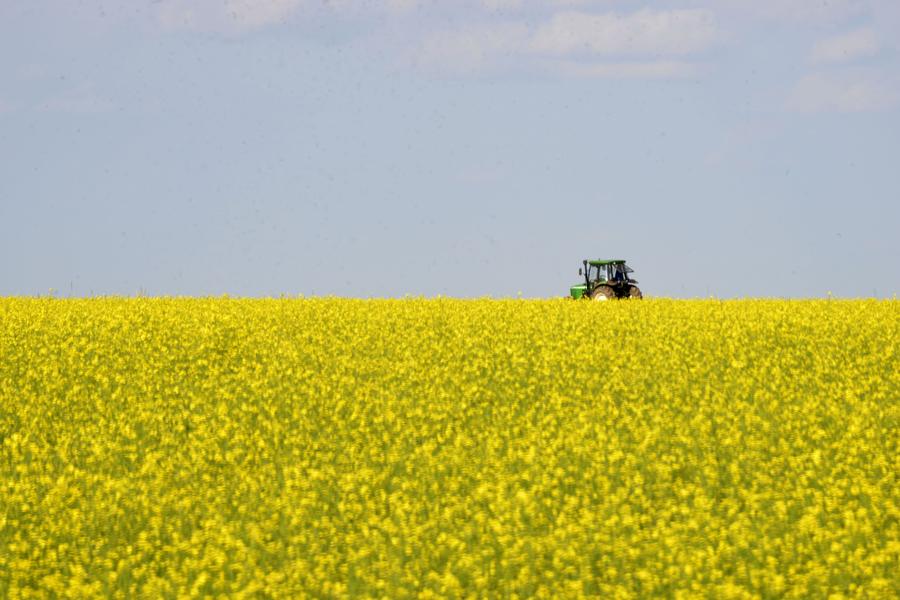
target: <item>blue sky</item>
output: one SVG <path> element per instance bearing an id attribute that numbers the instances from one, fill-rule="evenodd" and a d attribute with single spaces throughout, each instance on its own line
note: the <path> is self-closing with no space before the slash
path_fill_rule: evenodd
<path id="1" fill-rule="evenodd" d="M 208 0 L 107 1 L 6 0 L 0 11 L 0 295 L 87 294 L 430 296 L 557 296 L 574 283 L 583 257 L 628 258 L 647 296 L 893 296 L 900 288 L 900 61 L 900 3 L 883 0 L 750 1 L 460 0 L 454 3 L 418 1 Z"/>

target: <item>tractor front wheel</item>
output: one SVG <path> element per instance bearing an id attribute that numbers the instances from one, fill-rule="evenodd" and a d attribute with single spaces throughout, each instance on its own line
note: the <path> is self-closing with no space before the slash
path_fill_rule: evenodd
<path id="1" fill-rule="evenodd" d="M 591 296 L 591 300 L 596 301 L 603 301 L 615 299 L 616 296 L 614 291 L 611 287 L 603 285 L 605 286 L 599 286 L 592 292 Z"/>
<path id="2" fill-rule="evenodd" d="M 628 294 L 629 298 L 636 299 L 642 299 L 642 293 L 637 286 L 631 285 L 629 287 Z"/>

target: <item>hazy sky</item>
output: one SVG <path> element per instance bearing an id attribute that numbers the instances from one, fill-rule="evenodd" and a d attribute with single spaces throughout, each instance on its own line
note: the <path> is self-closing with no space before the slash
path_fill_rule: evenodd
<path id="1" fill-rule="evenodd" d="M 0 294 L 176 294 L 401 296 L 407 294 L 555 296 L 565 294 L 585 257 L 628 258 L 646 296 L 891 296 L 900 290 L 900 3 L 895 0 L 701 0 L 693 1 L 489 0 L 356 2 L 348 0 L 0 0 Z"/>

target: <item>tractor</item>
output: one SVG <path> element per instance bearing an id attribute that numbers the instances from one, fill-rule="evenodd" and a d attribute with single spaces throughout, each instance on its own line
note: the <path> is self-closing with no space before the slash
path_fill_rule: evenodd
<path id="1" fill-rule="evenodd" d="M 636 285 L 637 281 L 631 278 L 629 274 L 634 271 L 626 265 L 624 260 L 619 259 L 605 260 L 583 260 L 583 269 L 579 268 L 579 275 L 584 275 L 584 282 L 570 287 L 570 296 L 574 299 L 588 298 L 592 300 L 601 301 L 622 298 L 642 299 L 642 293 Z"/>

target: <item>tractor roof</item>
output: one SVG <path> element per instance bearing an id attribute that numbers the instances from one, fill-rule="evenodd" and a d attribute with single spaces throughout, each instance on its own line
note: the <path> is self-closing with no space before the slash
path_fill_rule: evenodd
<path id="1" fill-rule="evenodd" d="M 596 260 L 587 260 L 588 264 L 595 266 L 604 266 L 610 264 L 623 264 L 627 261 L 620 259 L 598 259 Z"/>

